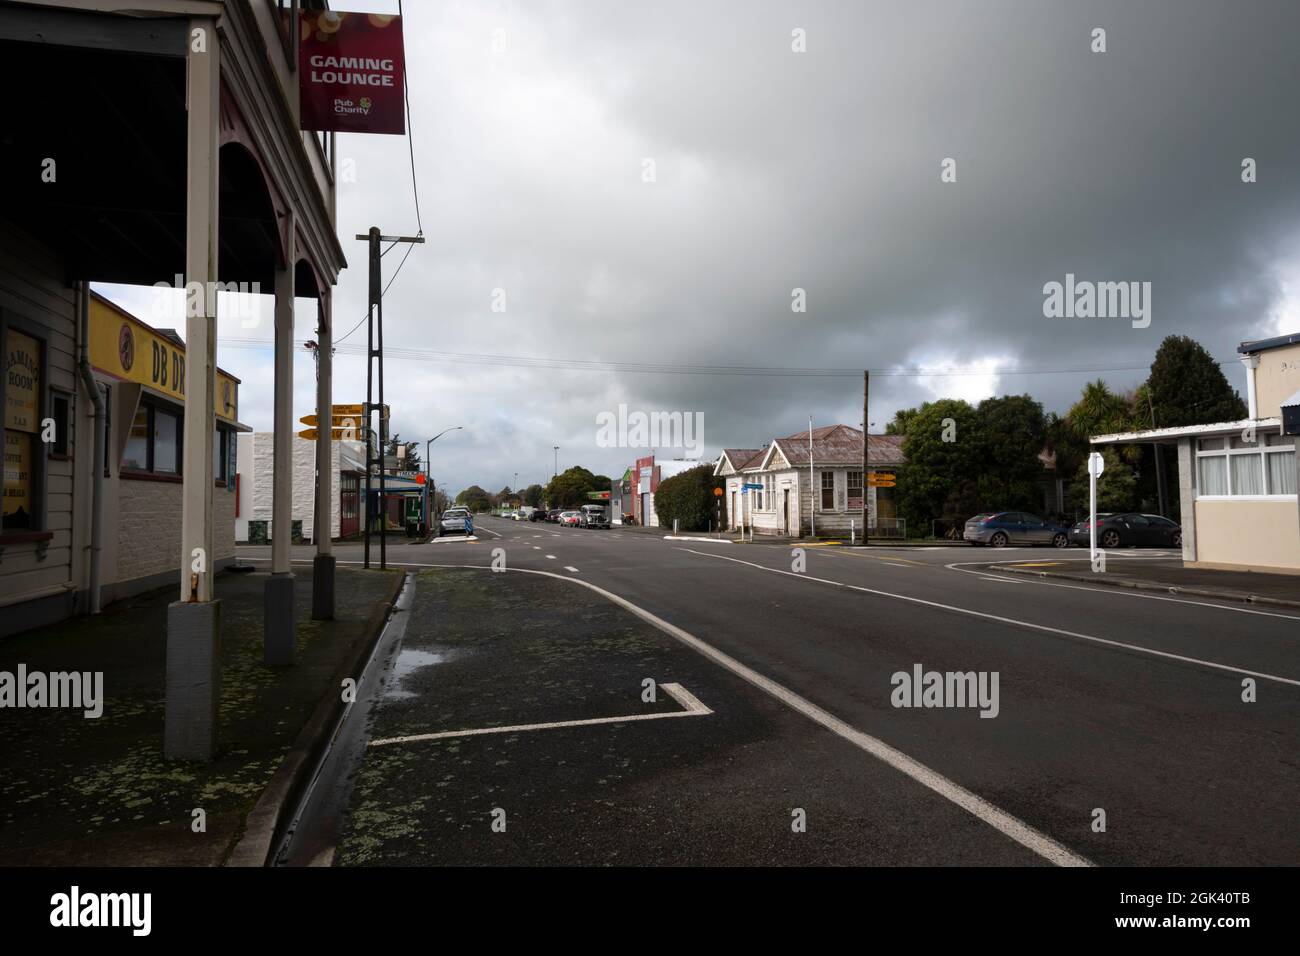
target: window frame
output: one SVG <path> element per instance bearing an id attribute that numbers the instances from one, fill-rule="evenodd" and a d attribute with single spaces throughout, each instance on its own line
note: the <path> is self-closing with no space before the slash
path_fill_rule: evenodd
<path id="1" fill-rule="evenodd" d="M 835 470 L 822 470 L 820 473 L 820 492 L 818 503 L 820 511 L 826 512 L 835 510 Z M 826 500 L 827 491 L 831 497 L 831 503 L 827 507 Z M 831 480 L 828 488 L 827 481 L 828 476 Z"/>
<path id="2" fill-rule="evenodd" d="M 1194 450 L 1196 491 L 1197 500 L 1224 500 L 1289 501 L 1295 497 L 1295 493 L 1275 492 L 1271 489 L 1268 455 L 1296 455 L 1300 442 L 1293 440 L 1290 445 L 1281 444 L 1273 445 L 1268 444 L 1269 437 L 1291 437 L 1270 431 L 1256 433 L 1256 440 L 1251 448 L 1232 448 L 1232 440 L 1237 434 L 1196 437 Z M 1255 456 L 1258 460 L 1261 485 L 1265 490 L 1262 494 L 1234 494 L 1232 458 Z M 1224 459 L 1226 494 L 1207 494 L 1202 491 L 1201 459 Z M 1220 442 L 1223 447 L 1202 449 L 1202 442 Z"/>
<path id="3" fill-rule="evenodd" d="M 147 466 L 143 469 L 125 464 L 125 445 L 118 469 L 119 477 L 125 479 L 182 482 L 184 458 L 184 413 L 173 405 L 141 393 L 136 409 L 136 416 L 132 416 L 132 428 L 140 410 L 147 411 L 147 443 L 146 450 Z M 176 471 L 156 471 L 156 415 L 160 412 L 176 419 L 175 443 L 176 447 Z"/>
<path id="4" fill-rule="evenodd" d="M 47 459 L 59 461 L 70 461 L 73 456 L 73 447 L 71 439 L 72 425 L 75 407 L 73 394 L 64 388 L 51 385 L 48 389 L 49 395 L 47 416 L 55 420 L 55 440 L 47 448 Z M 56 413 L 56 404 L 60 401 L 66 403 L 62 419 Z M 63 450 L 57 450 L 61 445 Z"/>
<path id="5" fill-rule="evenodd" d="M 32 445 L 31 457 L 29 527 L 5 529 L 0 518 L 0 543 L 26 540 L 48 540 L 54 536 L 48 528 L 46 455 L 38 453 L 40 429 L 39 425 L 47 416 L 49 398 L 48 377 L 49 329 L 7 308 L 0 307 L 0 358 L 5 364 L 3 371 L 7 373 L 9 335 L 12 330 L 35 340 L 40 348 L 40 381 L 34 390 L 39 404 L 36 415 L 38 426 L 36 431 L 30 433 Z M 0 456 L 6 446 L 7 424 L 7 374 L 0 375 Z M 0 495 L 3 495 L 3 460 L 0 458 Z"/>

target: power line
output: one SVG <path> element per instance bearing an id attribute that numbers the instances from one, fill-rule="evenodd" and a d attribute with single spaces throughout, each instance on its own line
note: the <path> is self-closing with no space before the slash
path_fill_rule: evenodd
<path id="1" fill-rule="evenodd" d="M 779 367 L 612 362 L 476 353 L 464 353 L 418 348 L 386 347 L 385 355 L 393 359 L 451 364 L 626 373 L 831 378 L 860 377 L 864 369 Z M 872 376 L 913 378 L 949 376 L 1083 374 L 1147 370 L 1150 364 L 1127 365 L 1085 365 L 1038 367 L 1009 367 L 963 366 L 928 368 L 915 367 L 870 369 Z M 255 349 L 272 349 L 274 340 L 243 338 L 222 338 L 219 343 L 224 347 Z M 339 353 L 365 355 L 364 345 L 350 345 L 336 348 Z M 1236 358 L 1216 362 L 1221 366 L 1235 365 Z"/>

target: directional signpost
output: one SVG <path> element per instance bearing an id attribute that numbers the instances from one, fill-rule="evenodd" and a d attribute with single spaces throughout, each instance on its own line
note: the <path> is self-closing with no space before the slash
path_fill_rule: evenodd
<path id="1" fill-rule="evenodd" d="M 1104 459 L 1102 455 L 1096 452 L 1091 452 L 1088 459 L 1088 467 L 1090 491 L 1090 559 L 1093 572 L 1104 569 L 1104 563 L 1099 567 L 1097 556 L 1096 534 L 1097 518 L 1097 480 L 1104 471 Z"/>
<path id="2" fill-rule="evenodd" d="M 896 475 L 892 473 L 873 472 L 868 474 L 867 479 L 867 487 L 896 487 Z"/>

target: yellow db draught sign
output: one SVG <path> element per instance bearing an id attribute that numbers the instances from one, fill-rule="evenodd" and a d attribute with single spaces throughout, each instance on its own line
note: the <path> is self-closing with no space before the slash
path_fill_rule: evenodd
<path id="1" fill-rule="evenodd" d="M 892 473 L 868 473 L 868 487 L 896 487 L 896 475 Z"/>

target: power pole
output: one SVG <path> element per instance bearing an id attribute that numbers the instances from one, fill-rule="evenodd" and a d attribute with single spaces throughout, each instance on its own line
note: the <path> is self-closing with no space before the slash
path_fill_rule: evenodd
<path id="1" fill-rule="evenodd" d="M 869 528 L 869 520 L 868 497 L 869 429 L 870 421 L 868 408 L 869 402 L 869 371 L 864 369 L 863 420 L 862 484 L 862 514 L 863 546 L 868 546 Z"/>
<path id="2" fill-rule="evenodd" d="M 356 235 L 357 240 L 369 242 L 369 296 L 367 362 L 367 392 L 364 410 L 367 426 L 367 449 L 364 521 L 364 568 L 370 568 L 370 507 L 373 469 L 377 465 L 379 469 L 379 489 L 378 508 L 381 522 L 380 533 L 380 568 L 386 570 L 386 538 L 383 523 L 385 516 L 385 491 L 384 456 L 387 440 L 388 420 L 384 397 L 382 310 L 381 242 L 398 242 L 424 243 L 422 234 L 414 237 L 382 236 L 379 227 L 372 226 L 367 235 Z M 369 429 L 376 409 L 379 413 L 377 448 L 372 454 Z M 378 403 L 374 401 L 374 384 L 376 359 L 378 364 Z"/>

